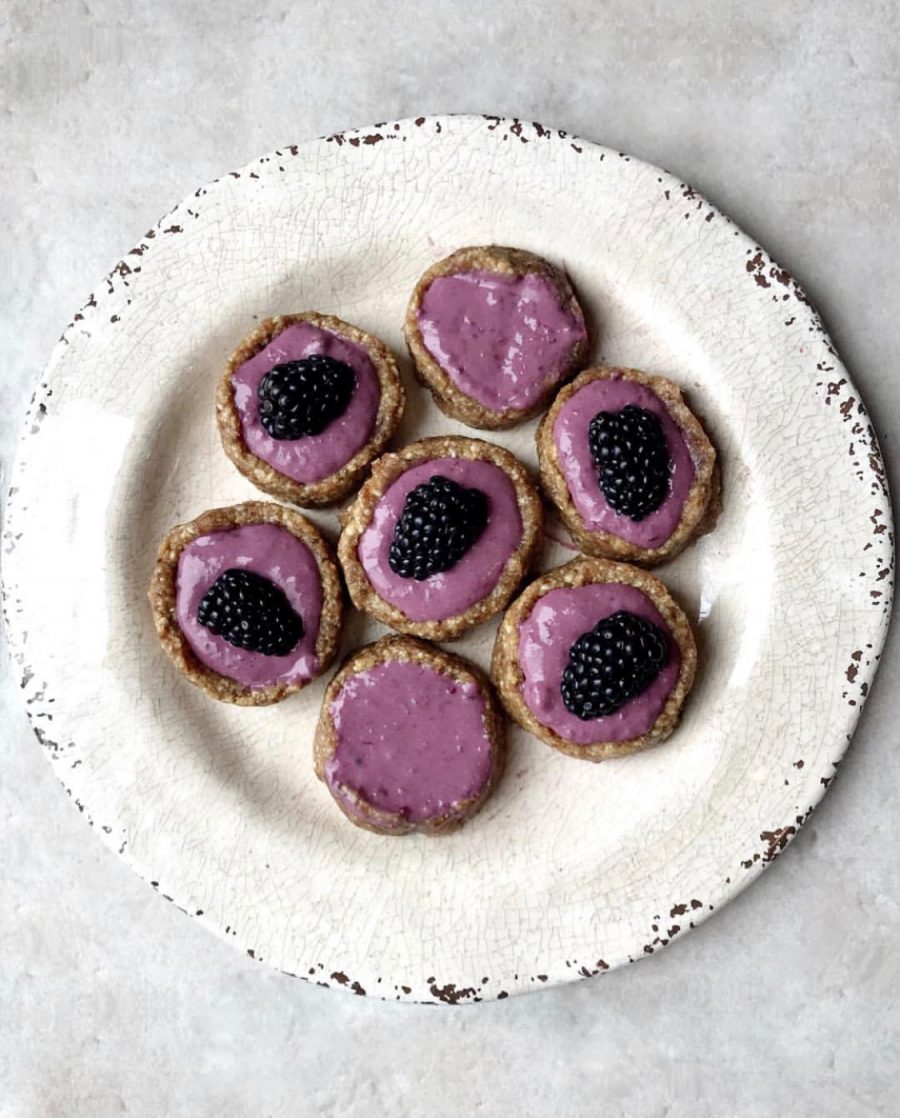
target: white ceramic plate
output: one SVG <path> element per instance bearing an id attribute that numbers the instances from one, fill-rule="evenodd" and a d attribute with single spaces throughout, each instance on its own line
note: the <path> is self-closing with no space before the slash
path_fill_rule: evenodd
<path id="1" fill-rule="evenodd" d="M 726 902 L 782 850 L 823 794 L 848 743 L 876 666 L 889 615 L 892 583 L 891 517 L 878 447 L 864 408 L 810 306 L 792 278 L 692 189 L 645 163 L 535 124 L 481 117 L 440 117 L 386 124 L 280 150 L 195 192 L 130 251 L 66 328 L 32 404 L 10 494 L 4 558 L 9 633 L 34 729 L 86 819 L 139 873 L 193 917 L 262 961 L 317 982 L 390 998 L 456 1002 L 496 997 L 591 975 L 654 952 Z M 702 668 L 682 726 L 670 743 L 634 758 L 593 766 L 565 758 L 519 731 L 512 733 L 509 772 L 483 813 L 445 840 L 377 837 L 349 826 L 311 771 L 311 737 L 324 683 L 267 710 L 218 705 L 181 679 L 158 647 L 145 597 L 158 540 L 176 522 L 254 494 L 219 448 L 213 414 L 214 382 L 230 349 L 261 315 L 314 308 L 338 314 L 381 336 L 399 353 L 406 297 L 427 264 L 463 244 L 488 242 L 524 246 L 568 267 L 595 328 L 595 357 L 666 374 L 684 385 L 722 450 L 725 510 L 716 531 L 660 572 L 698 623 Z M 402 439 L 464 428 L 443 418 L 408 376 L 411 401 Z M 495 627 L 488 624 L 455 647 L 486 665 Z M 533 423 L 496 440 L 535 463 Z M 352 614 L 344 650 L 377 636 L 379 628 Z M 570 555 L 548 540 L 544 567 Z M 315 514 L 334 538 L 336 514 Z"/>

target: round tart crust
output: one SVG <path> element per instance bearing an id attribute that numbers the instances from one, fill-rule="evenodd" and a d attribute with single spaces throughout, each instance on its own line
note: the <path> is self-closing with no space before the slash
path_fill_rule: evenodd
<path id="1" fill-rule="evenodd" d="M 417 377 L 431 392 L 437 406 L 446 414 L 471 426 L 484 429 L 502 429 L 514 426 L 542 411 L 562 383 L 584 363 L 588 347 L 587 337 L 574 345 L 569 360 L 558 377 L 530 407 L 498 411 L 488 408 L 461 390 L 439 364 L 424 344 L 418 322 L 418 313 L 425 293 L 435 278 L 470 271 L 479 271 L 518 276 L 533 274 L 546 278 L 557 293 L 561 306 L 584 325 L 584 315 L 569 279 L 562 271 L 542 258 L 525 250 L 492 245 L 465 247 L 433 265 L 422 275 L 412 293 L 406 314 L 404 332 Z"/>
<path id="2" fill-rule="evenodd" d="M 716 452 L 700 423 L 687 406 L 679 387 L 669 379 L 628 368 L 597 367 L 586 370 L 560 391 L 538 428 L 537 443 L 542 486 L 558 510 L 577 547 L 589 555 L 629 561 L 652 566 L 674 557 L 690 542 L 713 528 L 721 510 L 720 477 Z M 658 548 L 643 548 L 609 532 L 588 529 L 572 498 L 557 452 L 554 430 L 556 420 L 567 401 L 581 389 L 594 381 L 613 377 L 634 382 L 647 387 L 660 399 L 684 439 L 694 466 L 695 474 L 678 522 L 669 538 Z"/>
<path id="3" fill-rule="evenodd" d="M 645 570 L 625 564 L 582 556 L 554 569 L 532 582 L 507 610 L 499 628 L 493 652 L 491 672 L 505 709 L 518 724 L 552 747 L 572 757 L 598 762 L 631 754 L 663 742 L 677 726 L 685 700 L 692 687 L 696 670 L 697 652 L 693 632 L 686 616 L 660 580 Z M 635 587 L 650 600 L 665 622 L 680 651 L 681 661 L 678 675 L 662 710 L 651 728 L 638 737 L 617 742 L 600 742 L 584 745 L 572 742 L 538 720 L 524 701 L 521 690 L 525 678 L 519 662 L 519 625 L 527 619 L 540 598 L 556 588 L 575 588 L 596 583 L 620 583 Z"/>
<path id="4" fill-rule="evenodd" d="M 322 611 L 315 649 L 319 665 L 318 676 L 327 670 L 336 654 L 343 613 L 342 591 L 338 569 L 331 550 L 314 524 L 301 514 L 275 503 L 251 501 L 233 506 L 208 510 L 190 522 L 175 527 L 163 538 L 148 593 L 157 633 L 164 650 L 187 679 L 215 699 L 243 706 L 263 706 L 278 702 L 313 681 L 282 682 L 263 687 L 251 688 L 217 672 L 203 664 L 194 654 L 177 621 L 177 575 L 179 558 L 184 547 L 200 536 L 245 526 L 268 523 L 281 526 L 308 547 L 316 562 L 322 585 Z"/>
<path id="5" fill-rule="evenodd" d="M 397 631 L 439 641 L 454 639 L 497 614 L 505 607 L 527 572 L 540 545 L 544 511 L 536 487 L 524 465 L 505 449 L 480 439 L 457 436 L 436 436 L 411 444 L 397 452 L 386 454 L 374 464 L 371 474 L 343 517 L 344 525 L 338 544 L 338 555 L 351 600 L 356 607 Z M 411 467 L 427 461 L 446 457 L 465 458 L 490 462 L 504 471 L 513 483 L 522 524 L 522 537 L 491 592 L 459 614 L 438 620 L 414 621 L 380 595 L 371 582 L 358 556 L 359 541 L 372 519 L 376 506 L 395 481 Z"/>
<path id="6" fill-rule="evenodd" d="M 399 813 L 384 811 L 373 806 L 350 789 L 344 789 L 350 805 L 331 793 L 340 810 L 354 825 L 372 832 L 388 835 L 399 835 L 416 832 L 428 835 L 442 835 L 456 830 L 479 810 L 490 795 L 502 775 L 505 759 L 505 729 L 503 716 L 488 677 L 476 666 L 456 655 L 409 637 L 393 635 L 383 638 L 354 652 L 347 657 L 327 686 L 314 739 L 314 762 L 316 775 L 328 787 L 325 777 L 326 766 L 339 745 L 330 709 L 348 678 L 387 661 L 398 660 L 418 664 L 448 676 L 461 685 L 476 684 L 485 705 L 484 723 L 490 746 L 491 769 L 488 779 L 478 794 L 456 804 L 443 815 L 412 822 Z"/>
<path id="7" fill-rule="evenodd" d="M 380 339 L 334 316 L 310 312 L 267 318 L 239 344 L 232 354 L 218 383 L 216 395 L 216 413 L 219 432 L 225 452 L 241 473 L 266 493 L 301 506 L 315 507 L 329 505 L 338 501 L 358 484 L 371 462 L 382 452 L 399 424 L 405 404 L 405 394 L 393 354 Z M 244 439 L 240 416 L 235 405 L 232 378 L 235 371 L 263 349 L 290 325 L 305 322 L 353 342 L 365 350 L 377 375 L 380 389 L 380 399 L 373 430 L 367 442 L 338 470 L 317 481 L 305 484 L 290 478 L 250 451 Z"/>

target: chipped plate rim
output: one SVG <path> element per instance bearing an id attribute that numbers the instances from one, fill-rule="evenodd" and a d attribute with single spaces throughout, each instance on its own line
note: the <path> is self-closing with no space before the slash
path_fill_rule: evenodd
<path id="1" fill-rule="evenodd" d="M 880 519 L 872 520 L 876 530 L 866 544 L 875 549 L 880 580 L 868 635 L 872 655 L 854 656 L 846 671 L 848 706 L 827 770 L 800 774 L 806 810 L 785 826 L 760 833 L 760 845 L 741 862 L 742 873 L 722 884 L 715 901 L 688 899 L 672 912 L 693 927 L 752 882 L 790 844 L 826 791 L 849 742 L 875 674 L 888 626 L 892 601 L 894 553 L 890 501 L 880 448 L 857 391 L 825 332 L 819 316 L 792 277 L 695 190 L 660 169 L 569 134 L 531 122 L 496 116 L 445 115 L 413 118 L 337 133 L 277 150 L 207 185 L 169 211 L 110 272 L 96 294 L 92 293 L 63 332 L 28 407 L 9 488 L 3 536 L 3 609 L 10 648 L 33 731 L 51 760 L 60 748 L 59 732 L 48 729 L 54 686 L 30 658 L 27 614 L 20 609 L 21 573 L 16 564 L 17 542 L 29 528 L 28 513 L 21 495 L 28 481 L 29 449 L 53 403 L 53 386 L 65 375 L 66 353 L 73 333 L 118 301 L 120 284 L 140 256 L 142 265 L 153 259 L 154 249 L 167 235 L 180 232 L 187 216 L 203 206 L 205 196 L 228 178 L 257 178 L 260 164 L 304 158 L 323 143 L 360 151 L 427 127 L 438 144 L 442 134 L 459 138 L 459 126 L 469 127 L 475 136 L 483 129 L 510 143 L 545 143 L 629 160 L 690 202 L 699 201 L 707 213 L 727 222 L 746 249 L 746 270 L 765 299 L 774 285 L 792 293 L 791 309 L 818 336 L 831 361 L 809 371 L 819 376 L 825 402 L 839 423 L 853 416 L 857 476 L 880 494 Z M 315 983 L 398 1000 L 460 1004 L 498 998 L 602 973 L 655 952 L 670 941 L 662 915 L 663 933 L 633 951 L 574 966 L 567 960 L 548 959 L 546 971 L 530 975 L 497 975 L 482 989 L 422 967 L 422 978 L 381 990 L 373 986 L 371 974 L 358 975 L 352 966 L 321 973 L 313 967 L 298 976 Z M 165 895 L 152 868 L 135 859 L 117 822 L 95 807 L 90 778 L 84 778 L 80 769 L 69 770 L 64 778 L 60 765 L 53 768 L 79 810 L 107 844 L 172 903 L 254 958 L 254 944 L 233 936 L 198 910 L 188 897 Z"/>

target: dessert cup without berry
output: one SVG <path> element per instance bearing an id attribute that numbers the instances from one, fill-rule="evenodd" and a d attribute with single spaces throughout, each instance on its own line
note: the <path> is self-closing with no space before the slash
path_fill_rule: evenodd
<path id="1" fill-rule="evenodd" d="M 269 705 L 306 686 L 329 667 L 336 653 L 343 611 L 340 577 L 330 548 L 313 524 L 298 512 L 273 503 L 252 501 L 207 511 L 188 523 L 175 526 L 162 541 L 148 594 L 156 628 L 162 647 L 185 677 L 215 699 L 245 706 Z"/>
<path id="2" fill-rule="evenodd" d="M 445 834 L 458 828 L 480 809 L 500 778 L 504 761 L 505 733 L 503 719 L 487 677 L 477 668 L 457 656 L 412 638 L 391 636 L 356 651 L 344 663 L 327 687 L 315 738 L 315 769 L 344 815 L 359 828 L 387 835 L 401 835 L 415 831 L 429 835 Z"/>
<path id="3" fill-rule="evenodd" d="M 559 385 L 582 366 L 587 352 L 587 334 L 583 312 L 567 275 L 553 264 L 526 250 L 493 245 L 465 247 L 431 266 L 420 278 L 410 298 L 405 321 L 405 336 L 418 378 L 429 388 L 438 406 L 448 415 L 477 428 L 498 429 L 514 426 L 542 410 Z"/>

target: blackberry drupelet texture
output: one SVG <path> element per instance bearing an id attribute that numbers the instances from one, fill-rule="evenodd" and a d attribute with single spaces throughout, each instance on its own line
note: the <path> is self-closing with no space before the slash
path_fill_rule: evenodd
<path id="1" fill-rule="evenodd" d="M 656 625 L 625 610 L 621 610 L 597 623 L 595 627 L 578 638 L 572 646 L 560 685 L 563 701 L 568 711 L 584 722 L 611 714 L 648 688 L 661 670 L 668 654 L 668 638 Z"/>
<path id="2" fill-rule="evenodd" d="M 388 559 L 391 570 L 400 577 L 421 581 L 434 574 L 448 570 L 460 560 L 476 541 L 486 527 L 488 516 L 488 499 L 481 490 L 462 486 L 447 477 L 435 475 L 429 481 L 418 486 L 408 494 L 390 546 Z"/>
<path id="3" fill-rule="evenodd" d="M 591 456 L 598 471 L 599 485 L 609 505 L 618 513 L 639 522 L 659 508 L 669 493 L 670 479 L 670 459 L 664 431 L 658 416 L 651 411 L 629 403 L 619 411 L 600 411 L 591 421 L 589 428 L 589 444 Z"/>
<path id="4" fill-rule="evenodd" d="M 245 569 L 231 568 L 221 574 L 209 588 L 199 603 L 197 617 L 201 624 L 236 647 L 252 652 L 273 656 L 286 655 L 298 644 L 304 632 L 302 619 L 293 608 L 281 588 L 267 578 Z"/>
<path id="5" fill-rule="evenodd" d="M 323 354 L 313 354 L 301 359 L 277 365 L 264 375 L 258 386 L 259 413 L 261 425 L 271 437 L 280 440 L 295 440 L 305 436 L 318 435 L 346 410 L 355 389 L 355 373 L 349 365 Z"/>

